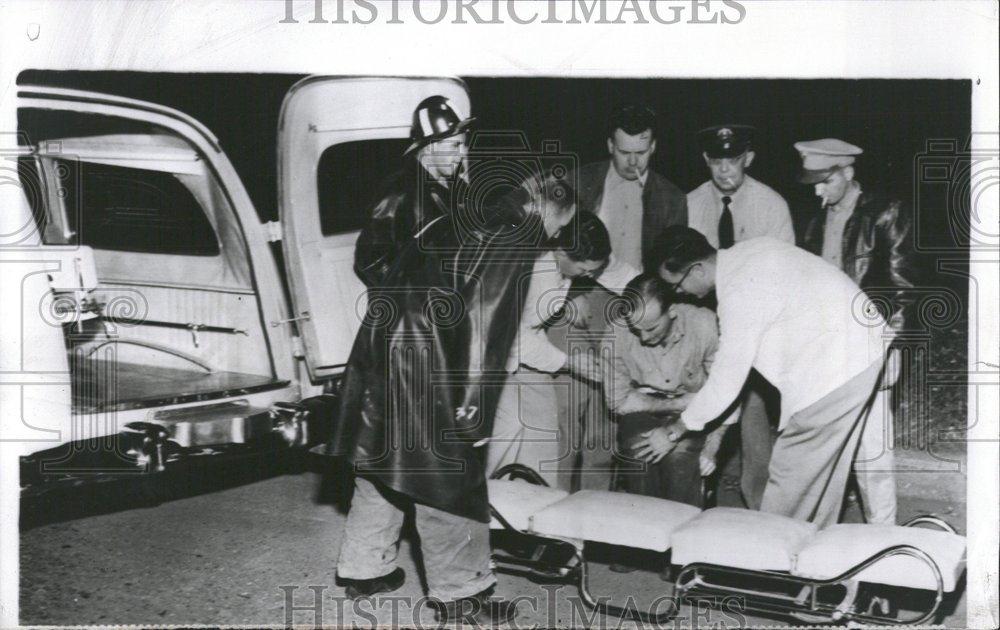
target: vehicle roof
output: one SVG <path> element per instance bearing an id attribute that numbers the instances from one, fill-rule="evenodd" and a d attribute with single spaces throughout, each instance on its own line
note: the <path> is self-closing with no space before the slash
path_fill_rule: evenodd
<path id="1" fill-rule="evenodd" d="M 162 134 L 114 134 L 53 139 L 43 143 L 38 153 L 43 156 L 154 170 L 181 173 L 195 174 L 204 172 L 204 167 L 198 154 L 182 139 Z"/>

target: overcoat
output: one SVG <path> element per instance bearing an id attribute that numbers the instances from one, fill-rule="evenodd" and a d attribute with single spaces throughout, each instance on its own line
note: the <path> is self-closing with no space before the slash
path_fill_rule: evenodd
<path id="1" fill-rule="evenodd" d="M 372 478 L 420 503 L 483 522 L 490 520 L 484 468 L 486 440 L 491 436 L 497 401 L 506 375 L 504 368 L 518 327 L 524 295 L 534 256 L 525 238 L 511 239 L 512 235 L 541 232 L 541 220 L 522 216 L 518 225 L 469 211 L 460 197 L 461 188 L 440 186 L 412 167 L 396 177 L 376 207 L 370 225 L 359 238 L 356 271 L 369 286 L 367 311 L 351 352 L 342 385 L 340 415 L 327 451 L 352 463 L 356 474 Z"/>

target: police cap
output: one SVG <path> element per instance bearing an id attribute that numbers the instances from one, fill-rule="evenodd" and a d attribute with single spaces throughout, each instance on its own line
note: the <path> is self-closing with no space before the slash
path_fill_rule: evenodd
<path id="1" fill-rule="evenodd" d="M 755 130 L 752 126 L 733 124 L 728 124 L 709 127 L 698 132 L 698 139 L 702 150 L 709 158 L 721 158 L 738 157 L 751 148 Z"/>

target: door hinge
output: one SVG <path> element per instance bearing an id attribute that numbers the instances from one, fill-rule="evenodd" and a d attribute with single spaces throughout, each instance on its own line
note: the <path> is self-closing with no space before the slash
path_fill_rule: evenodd
<path id="1" fill-rule="evenodd" d="M 299 359 L 305 358 L 305 349 L 302 338 L 298 336 L 292 336 L 293 356 Z"/>
<path id="2" fill-rule="evenodd" d="M 277 221 L 270 221 L 263 224 L 268 242 L 277 242 L 283 240 L 283 232 L 281 223 Z"/>

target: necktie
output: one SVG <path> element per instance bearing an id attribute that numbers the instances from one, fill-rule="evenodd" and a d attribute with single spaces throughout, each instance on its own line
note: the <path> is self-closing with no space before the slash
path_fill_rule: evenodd
<path id="1" fill-rule="evenodd" d="M 724 249 L 731 247 L 734 243 L 734 230 L 732 214 L 730 208 L 731 197 L 727 196 L 722 196 L 723 208 L 718 226 L 719 248 Z"/>

